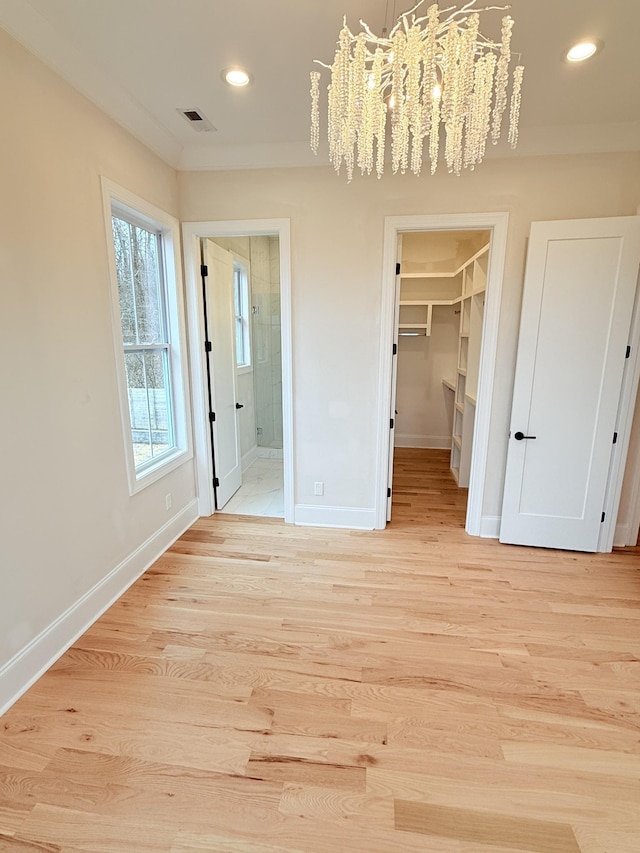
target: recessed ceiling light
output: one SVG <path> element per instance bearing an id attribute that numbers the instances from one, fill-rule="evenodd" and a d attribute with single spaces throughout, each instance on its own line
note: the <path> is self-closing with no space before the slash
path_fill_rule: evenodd
<path id="1" fill-rule="evenodd" d="M 569 62 L 575 63 L 584 61 L 592 57 L 602 50 L 603 43 L 600 41 L 584 40 L 573 45 L 565 54 L 565 59 Z"/>
<path id="2" fill-rule="evenodd" d="M 224 69 L 221 75 L 224 82 L 234 87 L 240 88 L 245 87 L 252 83 L 253 79 L 252 75 L 244 69 L 237 67 Z"/>

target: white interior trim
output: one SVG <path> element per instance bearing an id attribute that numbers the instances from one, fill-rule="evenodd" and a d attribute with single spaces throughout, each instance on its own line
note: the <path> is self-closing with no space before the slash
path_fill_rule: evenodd
<path id="1" fill-rule="evenodd" d="M 198 518 L 197 504 L 194 500 L 172 518 L 87 592 L 0 669 L 0 716 L 28 690 L 77 639 L 85 633 L 88 629 Z"/>
<path id="2" fill-rule="evenodd" d="M 200 516 L 211 516 L 215 510 L 212 484 L 213 471 L 208 414 L 208 397 L 204 327 L 204 312 L 200 271 L 199 238 L 279 235 L 281 314 L 283 415 L 284 500 L 285 522 L 294 522 L 293 449 L 293 401 L 291 294 L 291 248 L 289 219 L 259 219 L 255 220 L 238 220 L 187 222 L 182 224 L 189 343 L 191 362 L 193 425 L 196 483 Z"/>
<path id="3" fill-rule="evenodd" d="M 451 434 L 443 436 L 438 436 L 419 434 L 403 434 L 396 431 L 394 438 L 396 448 L 446 449 L 451 450 L 452 439 Z"/>
<path id="4" fill-rule="evenodd" d="M 633 472 L 629 472 L 632 484 L 630 500 L 630 517 L 626 519 L 618 519 L 619 508 L 634 415 L 636 397 L 640 375 L 640 272 L 639 274 L 635 300 L 628 342 L 631 347 L 631 354 L 625 366 L 618 410 L 617 423 L 618 440 L 613 449 L 605 498 L 605 521 L 601 526 L 598 548 L 599 552 L 610 552 L 614 544 L 619 544 L 619 535 L 626 532 L 624 545 L 635 545 L 640 524 L 640 458 Z M 632 541 L 628 541 L 633 536 Z"/>
<path id="5" fill-rule="evenodd" d="M 375 529 L 376 514 L 374 509 L 345 507 L 305 505 L 301 504 L 295 506 L 295 524 L 305 526 L 353 529 L 371 530 Z"/>
<path id="6" fill-rule="evenodd" d="M 258 448 L 255 444 L 247 453 L 242 456 L 241 463 L 241 468 L 243 473 L 249 468 L 258 457 Z"/>
<path id="7" fill-rule="evenodd" d="M 129 494 L 133 495 L 187 462 L 193 455 L 190 415 L 191 406 L 190 401 L 187 360 L 186 331 L 183 302 L 183 285 L 179 222 L 175 217 L 102 175 L 101 180 L 106 246 L 110 276 L 112 330 L 117 373 L 121 421 Z M 176 447 L 168 454 L 144 470 L 136 470 L 135 466 L 127 381 L 123 345 L 116 265 L 113 245 L 112 216 L 114 212 L 120 213 L 152 231 L 160 231 L 162 238 L 164 275 L 165 279 L 166 317 L 170 350 L 171 395 Z"/>
<path id="8" fill-rule="evenodd" d="M 389 454 L 389 404 L 391 392 L 392 350 L 394 335 L 394 295 L 396 251 L 399 232 L 457 230 L 488 230 L 492 231 L 487 280 L 482 343 L 478 383 L 478 397 L 474 427 L 473 452 L 470 477 L 466 530 L 470 535 L 483 536 L 482 506 L 486 482 L 490 418 L 492 407 L 499 318 L 506 251 L 509 213 L 504 212 L 491 213 L 394 216 L 385 217 L 384 234 L 381 321 L 381 341 L 379 371 L 378 427 L 376 485 L 376 528 L 383 529 L 386 525 L 387 482 Z"/>

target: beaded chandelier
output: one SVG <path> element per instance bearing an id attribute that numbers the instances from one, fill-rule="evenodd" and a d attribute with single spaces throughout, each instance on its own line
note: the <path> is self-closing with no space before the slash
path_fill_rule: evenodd
<path id="1" fill-rule="evenodd" d="M 452 7 L 441 11 L 435 2 L 422 17 L 415 13 L 427 0 L 419 0 L 413 8 L 402 14 L 389 34 L 378 38 L 362 20 L 362 31 L 354 36 L 344 20 L 333 65 L 315 61 L 332 72 L 328 90 L 328 136 L 330 161 L 338 172 L 344 163 L 349 182 L 356 168 L 369 175 L 375 168 L 378 178 L 383 176 L 389 130 L 393 174 L 410 170 L 418 176 L 421 172 L 426 139 L 432 175 L 437 169 L 440 150 L 440 127 L 444 126 L 444 159 L 449 171 L 459 175 L 462 168 L 472 169 L 483 160 L 489 135 L 494 145 L 499 141 L 508 99 L 513 18 L 503 17 L 501 42 L 493 42 L 479 32 L 480 13 L 493 9 L 506 9 L 510 7 L 486 7 L 474 10 L 477 0 L 471 0 L 459 9 Z M 513 149 L 517 145 L 523 66 L 517 65 L 512 72 L 508 140 Z M 311 148 L 318 153 L 320 130 L 319 109 L 321 72 L 311 72 Z"/>

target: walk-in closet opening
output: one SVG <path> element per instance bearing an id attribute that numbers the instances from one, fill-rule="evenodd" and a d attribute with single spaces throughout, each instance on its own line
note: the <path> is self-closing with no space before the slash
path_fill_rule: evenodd
<path id="1" fill-rule="evenodd" d="M 276 235 L 214 237 L 202 239 L 203 302 L 207 342 L 207 359 L 216 510 L 227 513 L 284 518 L 282 367 L 280 278 L 280 240 Z"/>
<path id="2" fill-rule="evenodd" d="M 391 510 L 394 502 L 403 503 L 405 518 L 412 503 L 416 519 L 427 513 L 439 513 L 466 508 L 472 458 L 491 230 L 440 230 L 398 232 L 398 258 L 396 328 L 396 377 L 393 437 L 393 466 Z"/>

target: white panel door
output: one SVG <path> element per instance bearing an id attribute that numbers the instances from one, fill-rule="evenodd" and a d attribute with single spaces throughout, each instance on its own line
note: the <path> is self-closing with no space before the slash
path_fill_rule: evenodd
<path id="1" fill-rule="evenodd" d="M 597 549 L 640 260 L 640 217 L 532 223 L 524 290 L 500 536 L 501 542 L 593 552 Z"/>
<path id="2" fill-rule="evenodd" d="M 396 273 L 395 280 L 394 334 L 392 370 L 390 417 L 389 450 L 388 477 L 387 504 L 387 521 L 391 521 L 392 507 L 393 472 L 395 441 L 396 403 L 397 385 L 398 343 L 401 278 L 400 274 L 402 250 L 402 237 L 401 233 L 398 238 Z"/>
<path id="3" fill-rule="evenodd" d="M 242 485 L 240 433 L 236 405 L 236 373 L 233 255 L 207 238 L 204 242 L 204 262 L 208 268 L 208 275 L 206 279 L 206 306 L 208 335 L 212 345 L 210 375 L 212 404 L 214 413 L 213 432 L 215 471 L 218 482 L 216 489 L 216 508 L 221 509 Z"/>

